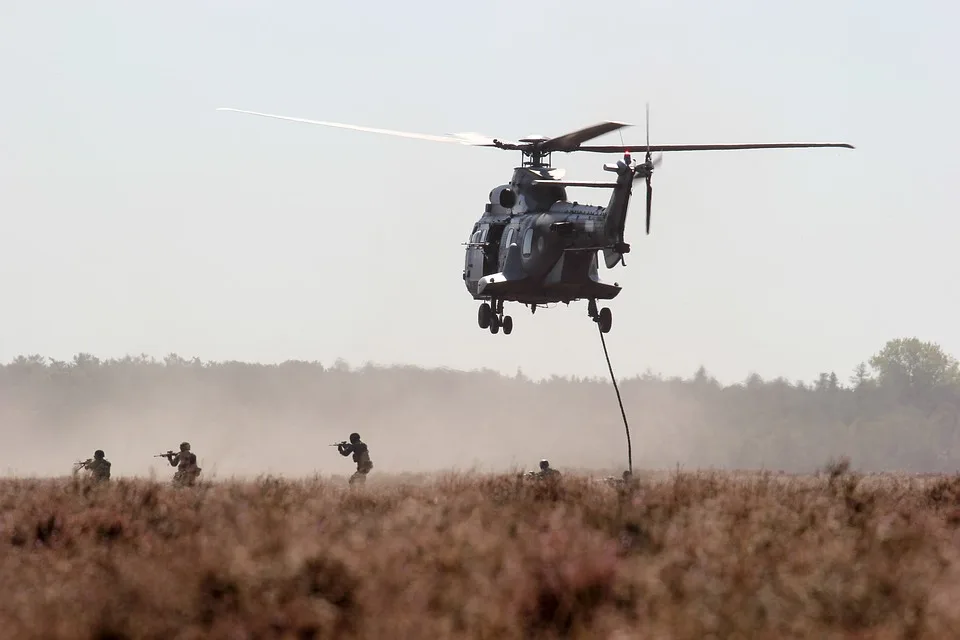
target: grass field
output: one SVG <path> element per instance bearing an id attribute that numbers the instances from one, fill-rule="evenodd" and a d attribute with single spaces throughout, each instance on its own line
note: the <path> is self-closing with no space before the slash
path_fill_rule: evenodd
<path id="1" fill-rule="evenodd" d="M 960 637 L 959 480 L 945 477 L 856 476 L 837 464 L 831 473 L 814 476 L 719 473 L 667 473 L 639 477 L 634 487 L 618 488 L 588 478 L 568 476 L 553 484 L 518 480 L 515 476 L 446 475 L 405 482 L 374 476 L 363 489 L 350 491 L 341 481 L 260 479 L 254 482 L 218 482 L 183 490 L 145 480 L 116 480 L 102 487 L 76 479 L 1 480 L 0 636 L 22 638 L 528 638 L 532 637 L 651 638 L 833 638 Z"/>

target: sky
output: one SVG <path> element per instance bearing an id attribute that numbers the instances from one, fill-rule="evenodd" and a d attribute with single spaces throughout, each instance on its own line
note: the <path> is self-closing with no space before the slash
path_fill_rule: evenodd
<path id="1" fill-rule="evenodd" d="M 2 223 L 0 361 L 31 352 L 65 360 L 82 351 L 104 358 L 143 353 L 215 360 L 403 363 L 460 369 L 491 368 L 512 374 L 606 376 L 600 340 L 582 302 L 531 312 L 508 303 L 515 331 L 494 336 L 476 326 L 477 305 L 461 282 L 465 242 L 493 187 L 508 182 L 519 154 L 315 126 L 215 110 L 226 107 L 426 133 L 474 131 L 492 136 L 555 135 L 607 118 L 635 124 L 622 132 L 627 145 L 643 142 L 644 103 L 650 103 L 651 143 L 826 141 L 851 143 L 857 148 L 668 153 L 654 176 L 652 234 L 644 236 L 642 188 L 627 221 L 627 264 L 600 274 L 621 284 L 607 341 L 618 377 L 652 371 L 688 377 L 702 364 L 722 382 L 737 382 L 750 374 L 808 380 L 833 369 L 843 378 L 892 338 L 918 336 L 960 356 L 957 239 L 960 86 L 954 80 L 960 45 L 952 32 L 960 5 L 944 2 L 629 2 L 612 8 L 571 0 L 542 3 L 368 2 L 50 2 L 5 1 L 0 8 L 0 219 Z M 586 153 L 553 156 L 571 179 L 607 179 L 600 166 L 617 158 Z M 579 188 L 573 199 L 604 204 L 608 194 Z M 595 141 L 617 144 L 616 132 Z"/>

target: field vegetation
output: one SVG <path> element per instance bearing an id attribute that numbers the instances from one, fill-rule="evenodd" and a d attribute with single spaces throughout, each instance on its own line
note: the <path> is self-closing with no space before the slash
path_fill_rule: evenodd
<path id="1" fill-rule="evenodd" d="M 0 482 L 2 510 L 0 625 L 6 638 L 528 638 L 535 637 L 946 638 L 960 635 L 958 539 L 958 479 L 854 474 L 841 461 L 819 475 L 720 472 L 641 474 L 634 486 L 618 487 L 584 477 L 565 476 L 558 482 L 520 480 L 514 475 L 440 474 L 411 484 L 382 477 L 357 491 L 323 478 L 216 482 L 187 489 L 135 478 L 94 487 L 80 479 L 8 480 Z"/>
<path id="2" fill-rule="evenodd" d="M 686 379 L 647 375 L 620 381 L 633 434 L 636 483 L 626 487 L 598 481 L 589 474 L 619 475 L 626 461 L 622 426 L 609 380 L 558 378 L 534 381 L 522 375 L 298 362 L 271 365 L 141 357 L 104 360 L 80 353 L 69 363 L 28 355 L 0 367 L 0 423 L 4 428 L 0 509 L 0 624 L 3 638 L 517 638 L 544 637 L 960 638 L 960 477 L 952 475 L 960 462 L 960 375 L 956 361 L 933 343 L 892 340 L 847 378 L 826 371 L 810 381 L 763 380 L 755 374 L 740 384 L 722 386 L 703 369 Z M 351 491 L 344 480 L 354 465 L 326 445 L 344 438 L 357 430 L 370 446 L 375 468 L 364 488 Z M 150 456 L 177 446 L 190 440 L 204 470 L 198 487 L 176 488 L 168 482 L 173 470 Z M 104 486 L 63 473 L 99 447 L 113 463 L 113 479 Z M 534 467 L 543 456 L 565 473 L 559 483 L 521 481 L 516 471 Z"/>

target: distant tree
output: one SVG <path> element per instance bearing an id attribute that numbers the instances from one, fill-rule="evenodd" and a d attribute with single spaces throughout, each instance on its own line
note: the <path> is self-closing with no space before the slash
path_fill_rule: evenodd
<path id="1" fill-rule="evenodd" d="M 718 380 L 712 375 L 708 371 L 705 366 L 701 366 L 696 371 L 691 381 L 697 388 L 701 388 L 710 387 L 718 389 L 722 387 Z"/>
<path id="2" fill-rule="evenodd" d="M 850 376 L 849 381 L 854 387 L 856 389 L 858 389 L 869 383 L 871 379 L 866 362 L 860 362 L 854 369 L 853 375 Z"/>
<path id="3" fill-rule="evenodd" d="M 642 375 L 640 379 L 644 381 L 662 381 L 663 377 L 661 373 L 655 373 L 649 366 Z"/>
<path id="4" fill-rule="evenodd" d="M 759 374 L 755 373 L 751 373 L 745 380 L 745 386 L 749 389 L 754 389 L 762 387 L 764 384 L 763 378 Z"/>
<path id="5" fill-rule="evenodd" d="M 98 368 L 101 364 L 101 362 L 99 358 L 88 353 L 79 353 L 74 356 L 72 363 L 72 367 L 82 370 L 90 370 Z"/>
<path id="6" fill-rule="evenodd" d="M 814 384 L 814 389 L 817 391 L 825 391 L 829 389 L 829 385 L 830 381 L 829 374 L 821 372 L 817 380 Z"/>
<path id="7" fill-rule="evenodd" d="M 187 365 L 187 361 L 177 354 L 175 353 L 170 353 L 164 358 L 164 362 L 165 366 L 170 367 L 181 367 Z"/>
<path id="8" fill-rule="evenodd" d="M 870 359 L 869 364 L 877 373 L 879 383 L 884 386 L 890 386 L 920 390 L 927 390 L 960 382 L 960 366 L 954 358 L 944 352 L 937 343 L 923 342 L 916 338 L 900 338 L 888 341 L 884 348 Z"/>
<path id="9" fill-rule="evenodd" d="M 817 380 L 814 384 L 814 389 L 817 391 L 837 391 L 840 387 L 838 378 L 835 372 L 826 373 L 822 371 L 819 375 Z"/>

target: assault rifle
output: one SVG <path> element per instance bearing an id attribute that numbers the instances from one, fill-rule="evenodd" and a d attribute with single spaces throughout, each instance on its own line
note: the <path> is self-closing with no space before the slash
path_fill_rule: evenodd
<path id="1" fill-rule="evenodd" d="M 338 447 L 343 445 L 347 445 L 349 443 L 346 441 L 341 441 L 341 442 L 328 445 L 329 446 L 333 446 Z"/>
<path id="2" fill-rule="evenodd" d="M 152 457 L 156 457 L 167 458 L 176 454 L 172 450 L 168 450 L 166 453 L 158 454 L 157 454 Z"/>
<path id="3" fill-rule="evenodd" d="M 92 459 L 88 458 L 87 460 L 75 462 L 74 464 L 77 469 L 77 470 L 85 468 L 88 465 L 92 462 Z"/>

